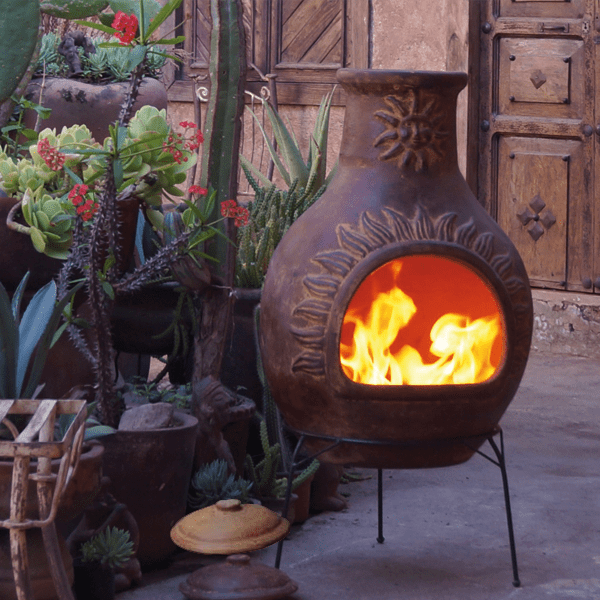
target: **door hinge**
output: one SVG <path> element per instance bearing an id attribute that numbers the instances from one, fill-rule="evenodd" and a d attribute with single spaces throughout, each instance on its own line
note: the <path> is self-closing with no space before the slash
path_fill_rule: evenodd
<path id="1" fill-rule="evenodd" d="M 586 20 L 584 20 L 582 26 L 582 33 L 584 34 L 588 34 L 590 31 L 590 22 Z"/>

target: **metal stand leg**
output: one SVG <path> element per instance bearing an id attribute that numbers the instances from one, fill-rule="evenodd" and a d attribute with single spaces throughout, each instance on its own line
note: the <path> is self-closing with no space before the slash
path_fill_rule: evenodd
<path id="1" fill-rule="evenodd" d="M 377 542 L 381 544 L 385 541 L 383 534 L 383 490 L 382 473 L 382 469 L 378 469 L 378 533 Z"/>
<path id="2" fill-rule="evenodd" d="M 287 518 L 292 488 L 293 474 L 296 463 L 297 454 L 304 443 L 305 436 L 301 435 L 297 443 L 293 453 L 289 472 L 287 475 L 288 479 L 287 482 L 285 498 L 282 513 L 282 518 Z M 278 543 L 275 564 L 275 568 L 279 569 L 280 565 L 283 545 L 284 539 L 281 539 Z"/>
<path id="3" fill-rule="evenodd" d="M 511 507 L 507 473 L 506 469 L 504 447 L 503 432 L 500 430 L 500 449 L 492 437 L 488 438 L 488 441 L 495 453 L 498 461 L 497 463 L 501 471 L 503 484 L 506 514 L 512 563 L 513 573 L 513 587 L 521 587 L 518 571 L 517 558 Z"/>

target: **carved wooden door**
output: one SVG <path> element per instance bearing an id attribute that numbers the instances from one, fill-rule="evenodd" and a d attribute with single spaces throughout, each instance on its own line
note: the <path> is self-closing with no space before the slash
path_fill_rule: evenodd
<path id="1" fill-rule="evenodd" d="M 471 47 L 473 82 L 470 92 L 471 118 L 470 126 L 469 181 L 481 201 L 509 235 L 522 255 L 533 286 L 580 291 L 600 291 L 600 200 L 595 201 L 594 188 L 600 190 L 598 149 L 600 145 L 600 100 L 596 100 L 595 79 L 600 39 L 599 0 L 473 0 L 471 4 Z"/>

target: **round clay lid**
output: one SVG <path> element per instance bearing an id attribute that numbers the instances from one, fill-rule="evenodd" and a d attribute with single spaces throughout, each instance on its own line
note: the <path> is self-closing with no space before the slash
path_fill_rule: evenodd
<path id="1" fill-rule="evenodd" d="M 275 600 L 293 594 L 298 588 L 297 584 L 293 581 L 282 571 L 252 560 L 245 554 L 236 554 L 227 557 L 225 562 L 204 567 L 191 574 L 186 581 L 180 584 L 179 589 L 189 600 Z"/>
<path id="2" fill-rule="evenodd" d="M 189 551 L 207 554 L 235 554 L 264 548 L 278 541 L 286 536 L 290 528 L 290 523 L 272 511 L 260 505 L 250 504 L 242 504 L 238 499 L 220 500 L 213 505 L 194 512 L 180 519 L 171 530 L 171 538 L 175 544 Z"/>

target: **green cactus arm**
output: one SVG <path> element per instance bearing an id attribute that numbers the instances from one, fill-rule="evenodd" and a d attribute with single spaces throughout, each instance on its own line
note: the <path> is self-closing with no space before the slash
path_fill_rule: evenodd
<path id="1" fill-rule="evenodd" d="M 38 42 L 38 29 L 40 21 L 40 7 L 39 0 L 1 0 L 0 8 L 0 102 L 3 102 L 10 97 L 19 84 L 29 65 Z"/>
<path id="2" fill-rule="evenodd" d="M 241 6 L 239 0 L 211 0 L 211 11 L 213 26 L 211 37 L 210 76 L 210 91 L 205 128 L 200 185 L 205 188 L 211 187 L 217 191 L 217 201 L 211 220 L 218 220 L 220 203 L 228 199 L 237 199 L 237 178 L 246 74 L 246 63 L 244 29 L 242 21 Z M 215 236 L 215 241 L 208 250 L 220 262 L 216 270 L 225 280 L 229 286 L 233 281 L 235 265 L 235 247 L 220 236 Z M 229 240 L 235 241 L 232 219 L 226 219 L 218 225 Z"/>
<path id="3" fill-rule="evenodd" d="M 42 0 L 40 3 L 40 10 L 44 13 L 57 18 L 70 19 L 82 19 L 97 15 L 108 6 L 108 0 Z"/>

